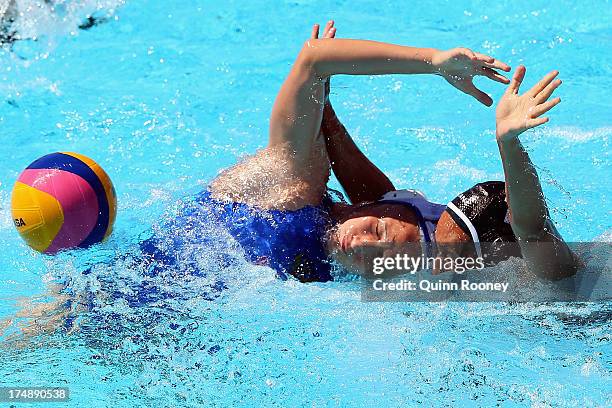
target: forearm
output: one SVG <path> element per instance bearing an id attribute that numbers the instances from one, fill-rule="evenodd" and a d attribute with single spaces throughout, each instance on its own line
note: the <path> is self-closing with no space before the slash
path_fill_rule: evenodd
<path id="1" fill-rule="evenodd" d="M 377 200 L 384 194 L 395 189 L 392 183 L 382 171 L 365 156 L 354 142 L 346 129 L 339 120 L 330 104 L 326 102 L 321 129 L 325 137 L 326 147 L 334 173 L 353 204 Z"/>
<path id="2" fill-rule="evenodd" d="M 336 74 L 365 75 L 392 74 L 420 74 L 437 72 L 432 62 L 438 50 L 430 48 L 416 48 L 364 40 L 336 39 L 320 39 L 318 40 L 309 40 L 304 47 L 304 52 L 318 75 L 323 78 Z"/>
<path id="3" fill-rule="evenodd" d="M 517 137 L 498 140 L 498 145 L 504 169 L 508 204 L 512 212 L 512 224 L 527 236 L 539 233 L 543 229 L 548 217 L 548 211 L 537 172 L 523 146 Z"/>

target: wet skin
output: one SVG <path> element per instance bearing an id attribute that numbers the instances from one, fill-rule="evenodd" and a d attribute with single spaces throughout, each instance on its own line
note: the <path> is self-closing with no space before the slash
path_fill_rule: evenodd
<path id="1" fill-rule="evenodd" d="M 413 210 L 404 205 L 391 203 L 371 203 L 345 208 L 338 217 L 338 223 L 330 237 L 328 245 L 331 257 L 352 271 L 362 274 L 369 270 L 367 259 L 383 256 L 392 256 L 405 250 L 408 243 L 417 242 L 421 240 L 417 217 Z M 443 213 L 435 232 L 436 242 L 454 243 L 469 242 L 470 238 L 455 222 L 447 213 Z"/>

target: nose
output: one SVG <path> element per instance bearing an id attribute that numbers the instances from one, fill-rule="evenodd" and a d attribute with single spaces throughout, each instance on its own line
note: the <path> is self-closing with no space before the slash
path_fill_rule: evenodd
<path id="1" fill-rule="evenodd" d="M 378 240 L 374 237 L 368 234 L 369 235 L 353 235 L 350 240 L 347 249 L 356 250 L 360 248 L 376 242 L 378 242 Z"/>

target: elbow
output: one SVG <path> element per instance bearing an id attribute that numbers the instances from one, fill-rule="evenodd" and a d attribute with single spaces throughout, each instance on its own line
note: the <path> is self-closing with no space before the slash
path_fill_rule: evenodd
<path id="1" fill-rule="evenodd" d="M 324 67 L 322 55 L 322 51 L 325 41 L 320 39 L 308 39 L 303 45 L 298 57 L 297 63 L 310 71 L 319 78 L 325 78 L 329 76 L 329 74 L 324 72 Z"/>

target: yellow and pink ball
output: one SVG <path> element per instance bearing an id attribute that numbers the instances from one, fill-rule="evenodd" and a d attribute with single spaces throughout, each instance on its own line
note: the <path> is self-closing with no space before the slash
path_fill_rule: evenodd
<path id="1" fill-rule="evenodd" d="M 62 250 L 76 247 L 85 248 L 102 241 L 111 234 L 116 216 L 117 205 L 114 187 L 108 175 L 96 162 L 85 156 L 74 153 L 53 153 L 36 160 L 21 173 L 14 187 L 12 195 L 12 214 L 15 225 L 19 233 L 29 246 L 38 251 L 48 254 L 54 254 Z"/>

